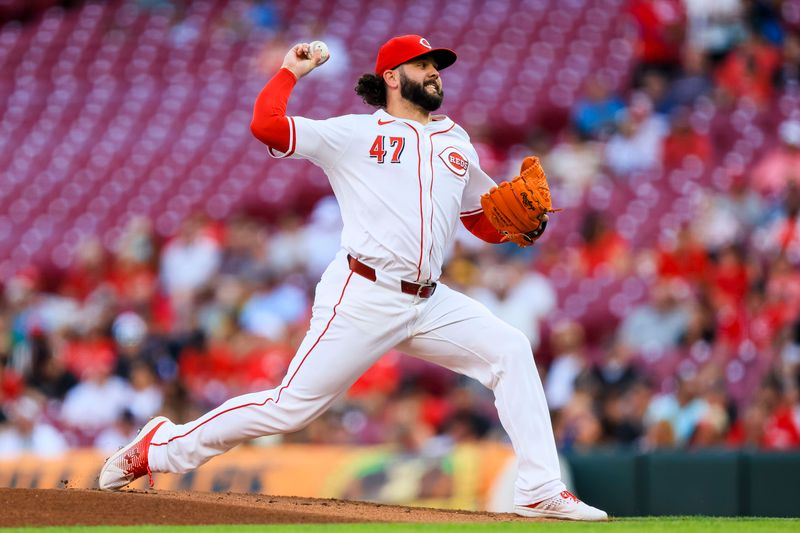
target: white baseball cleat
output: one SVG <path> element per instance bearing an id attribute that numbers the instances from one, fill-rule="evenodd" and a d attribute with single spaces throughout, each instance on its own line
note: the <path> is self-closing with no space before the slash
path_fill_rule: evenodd
<path id="1" fill-rule="evenodd" d="M 99 488 L 103 490 L 117 490 L 124 487 L 136 479 L 145 475 L 150 477 L 150 488 L 154 486 L 148 462 L 148 449 L 155 433 L 161 425 L 168 421 L 167 417 L 160 416 L 152 419 L 142 428 L 133 441 L 116 452 L 108 458 L 101 469 L 98 480 Z"/>
<path id="2" fill-rule="evenodd" d="M 547 518 L 582 521 L 607 521 L 608 517 L 607 513 L 601 510 L 586 504 L 580 500 L 570 492 L 565 490 L 554 496 L 540 502 L 528 505 L 515 505 L 514 511 L 517 515 L 536 518 Z"/>

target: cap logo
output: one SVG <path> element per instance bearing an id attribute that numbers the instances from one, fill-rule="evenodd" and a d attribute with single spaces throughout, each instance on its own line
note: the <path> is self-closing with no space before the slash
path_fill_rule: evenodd
<path id="1" fill-rule="evenodd" d="M 421 38 L 419 42 L 420 44 L 429 49 L 433 48 L 432 47 L 429 42 L 425 38 Z"/>
<path id="2" fill-rule="evenodd" d="M 439 155 L 439 157 L 451 172 L 461 177 L 465 176 L 468 169 L 469 163 L 466 157 L 465 157 L 453 147 L 446 147 Z"/>

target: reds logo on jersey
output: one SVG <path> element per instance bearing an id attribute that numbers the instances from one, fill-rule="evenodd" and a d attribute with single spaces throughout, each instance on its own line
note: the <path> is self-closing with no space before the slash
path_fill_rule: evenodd
<path id="1" fill-rule="evenodd" d="M 447 147 L 439 154 L 439 158 L 444 162 L 448 169 L 458 176 L 464 177 L 468 169 L 469 163 L 468 159 L 465 157 L 453 147 Z"/>

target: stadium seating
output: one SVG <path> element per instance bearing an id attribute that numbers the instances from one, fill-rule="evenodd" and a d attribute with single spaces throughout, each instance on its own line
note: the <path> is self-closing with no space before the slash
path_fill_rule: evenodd
<path id="1" fill-rule="evenodd" d="M 97 234 L 108 247 L 128 219 L 137 213 L 153 217 L 159 234 L 170 235 L 188 213 L 199 208 L 218 219 L 256 199 L 265 206 L 305 206 L 328 189 L 323 175 L 308 164 L 271 166 L 262 146 L 248 133 L 251 106 L 267 75 L 255 68 L 256 59 L 272 38 L 270 32 L 237 32 L 236 25 L 247 23 L 248 2 L 190 2 L 181 20 L 171 6 L 143 8 L 132 2 L 91 2 L 69 11 L 53 6 L 34 23 L 7 22 L 0 30 L 0 66 L 5 74 L 0 82 L 0 101 L 5 109 L 0 128 L 0 275 L 6 277 L 31 263 L 51 262 L 60 267 L 67 266 L 78 241 Z M 413 31 L 426 34 L 433 43 L 458 49 L 461 62 L 447 74 L 448 112 L 457 120 L 473 124 L 487 121 L 519 127 L 531 123 L 543 107 L 570 108 L 587 72 L 600 71 L 613 85 L 628 77 L 632 50 L 614 20 L 621 7 L 621 0 L 586 1 L 518 0 L 506 3 L 406 1 L 387 5 L 358 0 L 283 2 L 273 3 L 288 42 L 314 36 L 309 20 L 325 19 L 324 38 L 342 42 L 350 57 L 345 70 L 332 79 L 314 74 L 297 87 L 289 111 L 317 118 L 365 110 L 351 89 L 355 78 L 372 67 L 377 46 L 393 34 Z"/>
<path id="2" fill-rule="evenodd" d="M 149 215 L 161 236 L 173 235 L 184 216 L 199 209 L 218 220 L 254 202 L 268 211 L 282 205 L 302 210 L 329 189 L 323 174 L 309 163 L 271 165 L 264 148 L 248 132 L 252 103 L 275 64 L 259 67 L 259 57 L 270 52 L 281 54 L 294 41 L 316 37 L 341 43 L 349 58 L 334 76 L 316 72 L 296 87 L 289 112 L 317 118 L 365 110 L 351 88 L 359 74 L 371 70 L 378 45 L 397 33 L 423 33 L 433 43 L 458 50 L 460 62 L 446 73 L 447 112 L 460 123 L 524 129 L 555 108 L 567 115 L 589 73 L 598 73 L 614 90 L 628 87 L 635 54 L 623 14 L 624 0 L 511 0 L 504 2 L 410 0 L 379 4 L 365 0 L 277 0 L 273 5 L 281 30 L 253 28 L 247 1 L 190 1 L 183 13 L 168 5 L 146 8 L 132 2 L 91 2 L 69 10 L 52 6 L 34 23 L 7 22 L 0 29 L 0 107 L 4 110 L 0 124 L 0 278 L 6 278 L 33 262 L 68 266 L 80 240 L 96 235 L 110 248 L 127 220 L 136 215 Z M 775 123 L 798 112 L 800 96 L 786 93 L 765 111 L 743 101 L 722 113 L 709 100 L 699 99 L 692 112 L 692 121 L 713 134 L 717 153 L 709 167 L 691 158 L 681 166 L 624 178 L 600 176 L 576 208 L 561 213 L 548 238 L 577 245 L 580 220 L 587 207 L 602 211 L 634 249 L 653 245 L 662 233 L 673 231 L 692 216 L 700 188 L 725 188 L 724 169 L 748 167 L 775 138 Z M 590 323 L 611 325 L 647 295 L 641 280 L 573 279 L 566 275 L 555 279 L 563 315 Z M 328 21 L 323 29 L 313 24 L 316 20 Z M 665 375 L 675 370 L 666 363 Z"/>

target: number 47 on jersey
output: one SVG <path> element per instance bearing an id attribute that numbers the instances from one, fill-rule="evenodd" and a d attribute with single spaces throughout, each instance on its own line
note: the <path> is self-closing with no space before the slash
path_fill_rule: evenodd
<path id="1" fill-rule="evenodd" d="M 369 153 L 371 158 L 377 159 L 377 163 L 384 164 L 387 153 L 386 146 L 386 137 L 382 135 L 378 135 L 373 143 Z M 392 152 L 391 163 L 400 163 L 400 157 L 404 149 L 405 140 L 404 137 L 388 137 L 388 147 Z"/>

